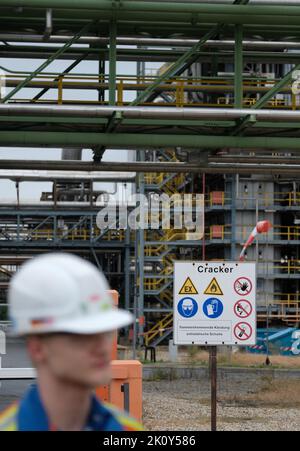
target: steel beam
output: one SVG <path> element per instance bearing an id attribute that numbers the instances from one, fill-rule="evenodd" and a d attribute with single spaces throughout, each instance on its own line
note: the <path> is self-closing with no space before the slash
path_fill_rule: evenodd
<path id="1" fill-rule="evenodd" d="M 89 55 L 87 54 L 85 54 L 75 60 L 72 64 L 68 66 L 66 70 L 60 74 L 54 80 L 54 82 L 58 82 L 60 77 L 62 77 L 68 74 L 80 63 Z M 41 89 L 43 90 L 35 96 L 33 97 L 32 101 L 35 102 L 40 99 L 43 95 L 49 91 L 50 87 L 48 88 Z M 28 86 L 28 81 L 27 84 Z"/>

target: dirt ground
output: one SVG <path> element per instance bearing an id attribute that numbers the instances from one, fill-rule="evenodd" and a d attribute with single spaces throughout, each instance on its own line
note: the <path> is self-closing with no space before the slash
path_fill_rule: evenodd
<path id="1" fill-rule="evenodd" d="M 218 357 L 217 355 L 218 364 L 223 366 L 242 367 L 266 367 L 265 363 L 266 361 L 266 355 L 255 354 L 251 354 L 243 351 L 239 352 L 232 352 L 227 348 L 225 346 L 223 350 L 218 350 Z M 195 365 L 208 365 L 209 359 L 209 353 L 201 348 L 193 346 L 188 346 L 184 347 L 179 347 L 177 363 L 182 363 Z M 275 368 L 300 369 L 300 356 L 293 357 L 277 355 L 271 355 L 269 356 L 271 367 Z M 156 361 L 159 363 L 170 362 L 168 347 L 157 347 L 156 352 Z M 140 350 L 139 357 L 143 364 L 152 363 L 144 360 L 144 352 Z"/>
<path id="2" fill-rule="evenodd" d="M 218 385 L 218 430 L 246 431 L 300 431 L 300 381 L 284 380 L 274 382 L 267 378 L 259 380 L 242 380 Z M 201 381 L 179 379 L 172 381 L 143 382 L 143 421 L 146 428 L 153 431 L 162 430 L 192 430 L 196 431 L 203 430 L 210 430 L 210 389 L 209 380 Z"/>
<path id="3" fill-rule="evenodd" d="M 232 380 L 226 379 L 218 380 L 218 430 L 247 431 L 300 431 L 300 380 L 275 380 L 267 376 L 254 378 L 243 375 Z M 149 430 L 189 430 L 193 431 L 210 430 L 210 383 L 208 379 L 194 380 L 179 379 L 171 381 L 167 380 L 143 381 L 143 407 L 145 427 Z M 232 353 L 225 349 L 218 356 L 218 365 L 234 367 L 266 368 L 266 356 L 241 352 Z M 178 363 L 190 365 L 208 365 L 209 355 L 207 351 L 194 347 L 179 348 Z M 276 355 L 270 355 L 270 368 L 300 369 L 300 357 L 288 357 Z M 157 362 L 163 364 L 169 361 L 168 349 L 163 347 L 157 349 Z M 141 361 L 144 356 L 140 353 Z M 142 362 L 147 365 L 151 362 Z"/>

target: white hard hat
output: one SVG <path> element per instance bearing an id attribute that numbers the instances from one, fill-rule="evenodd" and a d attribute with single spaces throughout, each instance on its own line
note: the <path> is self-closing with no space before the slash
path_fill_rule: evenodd
<path id="1" fill-rule="evenodd" d="M 111 331 L 129 325 L 133 320 L 133 316 L 127 311 L 118 309 L 113 305 L 113 301 L 106 278 L 94 265 L 74 255 L 53 253 L 37 257 L 25 263 L 13 277 L 10 284 L 8 295 L 10 317 L 12 321 L 12 334 L 21 335 L 52 332 L 65 332 L 81 334 L 90 334 Z"/>

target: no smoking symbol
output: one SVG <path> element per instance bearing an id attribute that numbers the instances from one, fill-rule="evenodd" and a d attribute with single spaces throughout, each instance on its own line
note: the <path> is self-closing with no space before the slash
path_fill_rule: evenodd
<path id="1" fill-rule="evenodd" d="M 234 334 L 237 339 L 243 341 L 250 339 L 250 338 L 252 335 L 252 329 L 251 325 L 245 322 L 239 322 L 234 328 Z"/>
<path id="2" fill-rule="evenodd" d="M 239 300 L 234 306 L 234 311 L 237 316 L 241 318 L 246 318 L 250 316 L 253 310 L 251 303 L 247 300 Z"/>

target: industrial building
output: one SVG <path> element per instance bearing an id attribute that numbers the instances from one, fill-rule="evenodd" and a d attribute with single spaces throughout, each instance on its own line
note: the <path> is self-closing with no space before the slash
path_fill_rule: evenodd
<path id="1" fill-rule="evenodd" d="M 238 260 L 241 250 L 251 231 L 259 220 L 269 220 L 274 227 L 247 250 L 246 260 L 257 262 L 258 327 L 275 329 L 298 328 L 300 320 L 300 213 L 299 106 L 300 2 L 291 0 L 246 0 L 176 1 L 86 0 L 82 2 L 66 0 L 0 0 L 0 66 L 1 71 L 0 138 L 0 178 L 15 182 L 15 201 L 6 201 L 4 194 L 0 199 L 0 219 L 1 322 L 7 322 L 6 291 L 11 276 L 25 260 L 36 254 L 62 250 L 83 256 L 104 270 L 112 287 L 120 292 L 120 303 L 138 317 L 134 329 L 124 331 L 124 341 L 156 346 L 172 336 L 173 298 L 173 260 Z M 97 216 L 101 208 L 111 209 L 112 193 L 120 203 L 137 194 L 152 200 L 154 196 L 192 195 L 191 208 L 196 195 L 204 195 L 204 233 L 192 235 L 187 228 L 177 229 L 172 222 L 169 228 L 147 229 L 122 227 L 119 215 L 114 224 L 102 229 L 97 226 Z M 41 192 L 39 201 L 29 202 L 19 198 L 23 184 L 30 182 L 32 187 L 42 181 L 51 182 L 51 189 Z M 44 150 L 62 148 L 59 160 L 44 159 Z M 120 73 L 120 63 L 134 64 L 135 72 L 129 75 Z M 11 148 L 23 150 L 24 158 L 9 158 Z M 105 153 L 113 148 L 117 160 L 105 161 Z M 82 159 L 83 148 L 93 150 L 90 161 Z M 98 182 L 114 184 L 114 193 L 106 191 Z M 127 206 L 130 214 L 139 204 L 131 199 Z M 54 62 L 63 62 L 63 71 L 52 70 Z M 31 148 L 37 148 L 35 160 L 26 156 Z M 32 70 L 19 70 L 23 63 L 29 60 Z"/>

